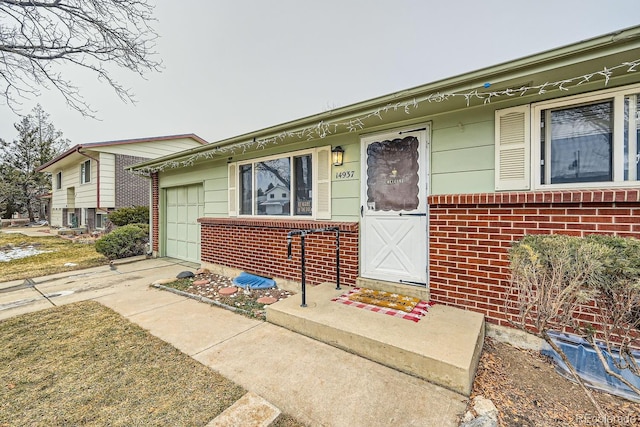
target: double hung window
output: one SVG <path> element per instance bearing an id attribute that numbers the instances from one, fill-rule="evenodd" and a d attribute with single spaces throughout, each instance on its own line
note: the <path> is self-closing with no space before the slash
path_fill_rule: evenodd
<path id="1" fill-rule="evenodd" d="M 229 197 L 230 215 L 236 214 L 243 216 L 309 217 L 326 216 L 330 202 L 329 158 L 330 147 L 321 148 L 290 153 L 231 164 L 229 170 Z"/>
<path id="2" fill-rule="evenodd" d="M 80 173 L 80 180 L 81 184 L 88 183 L 91 181 L 91 162 L 92 161 L 88 160 L 81 164 Z"/>
<path id="3" fill-rule="evenodd" d="M 618 185 L 631 181 L 637 181 L 640 176 L 639 161 L 640 153 L 638 141 L 640 130 L 639 112 L 640 108 L 640 88 L 635 88 L 601 92 L 595 95 L 581 96 L 553 102 L 540 103 L 533 107 L 533 118 L 534 128 L 533 139 L 537 154 L 535 158 L 539 161 L 538 175 L 536 179 L 536 186 L 573 187 L 605 186 Z"/>
<path id="4" fill-rule="evenodd" d="M 502 109 L 495 112 L 495 191 L 591 188 L 637 186 L 640 178 L 640 84 L 628 86 Z"/>

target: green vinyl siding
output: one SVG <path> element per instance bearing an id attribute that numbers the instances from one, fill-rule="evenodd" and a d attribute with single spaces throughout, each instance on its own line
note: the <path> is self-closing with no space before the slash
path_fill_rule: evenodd
<path id="1" fill-rule="evenodd" d="M 478 193 L 493 192 L 494 182 L 494 170 L 486 170 L 484 171 L 474 171 L 458 172 L 443 174 L 434 174 L 431 179 L 432 189 L 434 189 L 431 194 L 461 194 Z"/>
<path id="2" fill-rule="evenodd" d="M 494 116 L 493 109 L 483 108 L 484 109 L 446 115 L 433 122 L 434 129 L 431 136 L 430 169 L 430 194 L 459 194 L 489 192 L 494 192 L 494 171 L 495 167 L 494 134 Z"/>
<path id="3" fill-rule="evenodd" d="M 457 150 L 452 150 L 432 153 L 431 160 L 431 169 L 432 175 L 469 171 L 494 170 L 495 155 L 493 146 L 482 146 Z"/>
<path id="4" fill-rule="evenodd" d="M 356 141 L 348 144 L 335 144 L 340 146 L 345 150 L 343 166 L 332 166 L 332 205 L 331 210 L 332 216 L 332 220 L 336 221 L 355 222 L 359 221 L 361 169 L 359 136 L 349 135 L 349 141 Z M 344 177 L 353 172 L 353 177 Z M 343 178 L 335 176 L 342 174 Z"/>

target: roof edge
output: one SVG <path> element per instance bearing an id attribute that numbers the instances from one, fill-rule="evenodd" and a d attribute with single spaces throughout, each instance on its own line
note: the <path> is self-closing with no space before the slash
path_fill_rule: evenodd
<path id="1" fill-rule="evenodd" d="M 108 146 L 121 145 L 145 142 L 149 142 L 164 141 L 174 139 L 190 138 L 203 145 L 207 145 L 208 142 L 194 133 L 187 134 L 181 134 L 151 137 L 129 139 L 77 144 L 48 162 L 40 166 L 36 170 L 37 173 L 43 170 L 83 148 L 101 147 Z"/>
<path id="2" fill-rule="evenodd" d="M 281 133 L 288 130 L 307 127 L 322 122 L 344 118 L 381 106 L 440 91 L 445 88 L 459 88 L 472 82 L 478 80 L 482 81 L 497 74 L 512 73 L 521 70 L 553 62 L 563 58 L 581 55 L 640 38 L 640 26 L 634 26 L 548 50 L 483 68 L 438 80 L 418 86 L 341 107 L 335 109 L 289 121 L 265 128 L 212 142 L 205 147 L 198 147 L 137 164 L 128 169 L 139 170 L 156 164 L 184 157 L 233 144 Z"/>

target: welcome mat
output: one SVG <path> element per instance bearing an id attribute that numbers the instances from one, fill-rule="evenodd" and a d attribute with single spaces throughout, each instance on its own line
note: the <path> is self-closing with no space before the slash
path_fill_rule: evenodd
<path id="1" fill-rule="evenodd" d="M 417 322 L 427 313 L 428 309 L 432 304 L 412 297 L 364 288 L 353 288 L 348 292 L 332 299 L 333 301 L 360 308 Z"/>

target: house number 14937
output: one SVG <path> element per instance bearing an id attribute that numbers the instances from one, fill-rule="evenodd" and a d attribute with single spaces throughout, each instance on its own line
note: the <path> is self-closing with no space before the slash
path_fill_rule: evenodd
<path id="1" fill-rule="evenodd" d="M 355 175 L 355 171 L 351 170 L 352 171 L 346 171 L 336 172 L 335 177 L 335 179 L 346 179 L 353 178 Z"/>

